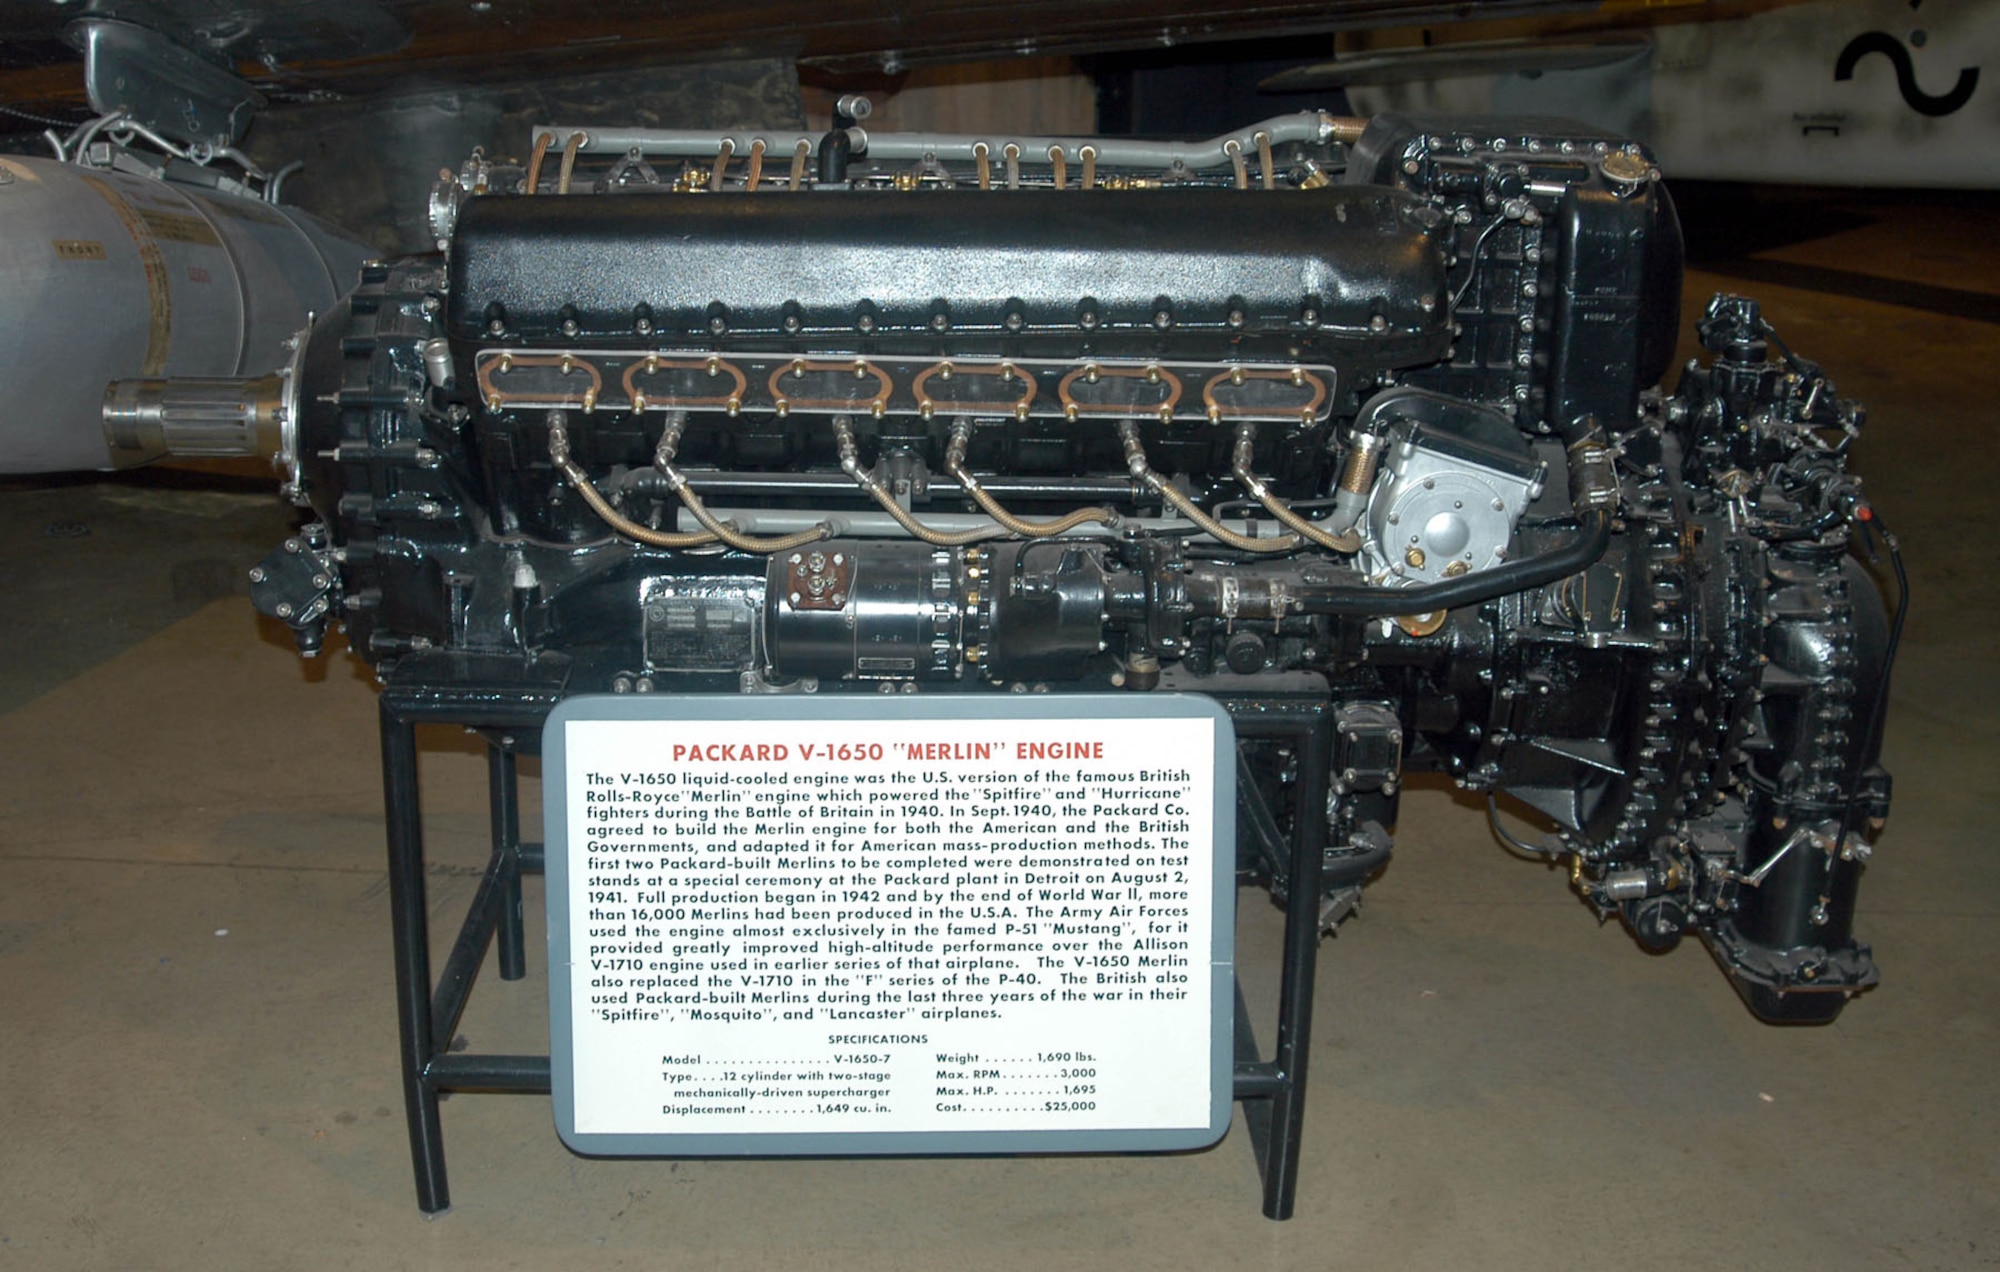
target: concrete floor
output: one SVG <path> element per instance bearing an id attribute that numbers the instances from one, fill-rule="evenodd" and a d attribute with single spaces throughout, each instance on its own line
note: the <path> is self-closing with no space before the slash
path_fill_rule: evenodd
<path id="1" fill-rule="evenodd" d="M 457 1096 L 444 1107 L 455 1210 L 428 1222 L 415 1210 L 398 1091 L 372 684 L 355 661 L 338 658 L 306 668 L 232 589 L 283 531 L 284 511 L 255 485 L 171 476 L 0 484 L 0 1171 L 0 1268 L 844 1267 L 1690 1268 L 1958 1268 L 2000 1266 L 1999 876 L 1994 819 L 2000 815 L 2000 585 L 1980 536 L 2000 471 L 1989 433 L 2000 353 L 1994 201 L 1843 196 L 1789 201 L 1752 223 L 1790 228 L 1790 241 L 1701 248 L 1721 270 L 1690 278 L 1690 307 L 1721 285 L 1758 293 L 1787 339 L 1874 408 L 1859 467 L 1906 547 L 1917 595 L 1894 692 L 1886 759 L 1897 776 L 1897 809 L 1863 887 L 1859 931 L 1874 944 L 1885 982 L 1826 1030 L 1775 1030 L 1753 1021 L 1698 946 L 1650 958 L 1572 899 L 1559 876 L 1501 853 L 1472 805 L 1431 784 L 1407 799 L 1396 859 L 1356 920 L 1324 952 L 1298 1219 L 1265 1222 L 1241 1125 L 1212 1151 L 1161 1157 L 749 1162 L 586 1161 L 563 1149 L 542 1097 Z M 483 764 L 463 738 L 438 733 L 425 757 L 436 917 L 456 920 L 483 852 Z M 462 1029 L 476 1051 L 539 1050 L 547 1020 L 537 935 L 527 983 L 483 983 Z M 1260 1021 L 1273 1001 L 1279 916 L 1245 896 L 1239 958 Z"/>

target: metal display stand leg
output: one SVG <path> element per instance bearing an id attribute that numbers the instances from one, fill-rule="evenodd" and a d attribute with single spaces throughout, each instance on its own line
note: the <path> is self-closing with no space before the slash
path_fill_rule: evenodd
<path id="1" fill-rule="evenodd" d="M 383 692 L 380 708 L 391 913 L 404 1094 L 418 1204 L 429 1215 L 450 1208 L 439 1104 L 441 1091 L 549 1093 L 551 1058 L 545 1055 L 472 1055 L 449 1050 L 488 947 L 497 943 L 501 978 L 516 981 L 526 975 L 520 877 L 542 871 L 542 845 L 521 842 L 516 754 L 511 746 L 488 740 L 488 774 L 492 853 L 439 978 L 432 983 L 416 733 L 420 722 L 522 731 L 537 729 L 558 695 L 498 699 L 486 694 L 400 688 L 393 684 Z M 1279 1014 L 1273 1058 L 1262 1060 L 1239 986 L 1236 995 L 1234 1095 L 1242 1104 L 1263 1186 L 1263 1214 L 1274 1220 L 1290 1219 L 1295 1209 L 1319 934 L 1319 879 L 1327 832 L 1325 812 L 1333 714 L 1326 703 L 1283 704 L 1228 702 L 1240 738 L 1297 739 L 1301 774 L 1295 794 Z"/>
<path id="2" fill-rule="evenodd" d="M 1239 981 L 1235 1009 L 1235 1095 L 1241 1103 L 1263 1183 L 1263 1215 L 1274 1220 L 1288 1220 L 1294 1211 L 1305 1107 L 1305 1094 L 1319 941 L 1319 886 L 1328 830 L 1326 812 L 1332 742 L 1332 711 L 1326 702 L 1274 708 L 1267 703 L 1228 704 L 1240 738 L 1298 738 L 1300 750 L 1288 879 L 1278 1026 L 1272 1060 L 1261 1060 Z M 1263 801 L 1253 788 L 1239 788 L 1239 800 Z"/>
<path id="3" fill-rule="evenodd" d="M 382 702 L 381 745 L 384 772 L 389 882 L 403 1086 L 419 1207 L 429 1214 L 449 1207 L 437 1090 L 428 1080 L 427 1068 L 436 1051 L 432 1034 L 428 927 L 421 820 L 418 798 L 414 723 L 394 715 L 386 698 Z"/>
<path id="4" fill-rule="evenodd" d="M 550 1089 L 549 1057 L 457 1054 L 449 1049 L 489 945 L 496 943 L 502 979 L 517 980 L 525 976 L 525 935 L 522 916 L 521 875 L 542 869 L 540 846 L 520 842 L 516 757 L 513 749 L 488 741 L 488 771 L 492 845 L 490 858 L 434 989 L 431 977 L 428 912 L 415 731 L 420 721 L 537 729 L 548 707 L 513 703 L 510 709 L 479 709 L 481 704 L 384 691 L 380 707 L 392 928 L 405 1104 L 419 1207 L 428 1214 L 447 1210 L 450 1204 L 438 1100 L 445 1089 L 546 1094 Z"/>
<path id="5" fill-rule="evenodd" d="M 489 743 L 488 752 L 489 811 L 494 859 L 505 862 L 497 930 L 499 972 L 503 980 L 521 980 L 526 974 L 525 938 L 522 912 L 521 857 L 517 763 L 515 751 Z"/>

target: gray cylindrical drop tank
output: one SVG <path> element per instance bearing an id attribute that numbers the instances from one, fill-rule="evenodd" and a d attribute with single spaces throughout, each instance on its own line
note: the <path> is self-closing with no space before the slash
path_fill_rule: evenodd
<path id="1" fill-rule="evenodd" d="M 43 472 L 104 468 L 121 463 L 107 448 L 101 413 L 108 381 L 141 377 L 244 377 L 273 372 L 291 359 L 282 343 L 351 288 L 370 250 L 331 232 L 294 209 L 153 179 L 38 159 L 0 157 L 0 383 L 8 387 L 8 408 L 0 417 L 0 472 Z"/>

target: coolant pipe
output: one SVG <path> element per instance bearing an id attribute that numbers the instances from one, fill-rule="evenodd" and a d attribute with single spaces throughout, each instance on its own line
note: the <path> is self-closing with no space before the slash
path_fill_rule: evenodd
<path id="1" fill-rule="evenodd" d="M 965 546 L 1004 536 L 1008 531 L 998 524 L 957 532 L 941 531 L 925 525 L 900 505 L 872 474 L 860 465 L 858 448 L 849 417 L 834 416 L 833 423 L 842 469 L 912 536 L 937 547 Z"/>
<path id="2" fill-rule="evenodd" d="M 585 502 L 614 532 L 650 546 L 676 550 L 705 546 L 720 541 L 741 551 L 766 554 L 784 551 L 829 537 L 832 531 L 825 525 L 777 538 L 756 538 L 736 531 L 711 515 L 671 463 L 685 420 L 684 414 L 669 418 L 655 457 L 660 473 L 703 529 L 695 532 L 657 531 L 624 517 L 596 489 L 586 473 L 571 458 L 566 426 L 558 412 L 549 429 L 549 455 L 556 469 Z"/>
<path id="3" fill-rule="evenodd" d="M 1357 583 L 1317 583 L 1305 580 L 1288 588 L 1292 613 L 1368 618 L 1431 613 L 1473 605 L 1566 578 L 1597 562 L 1609 547 L 1612 521 L 1607 511 L 1595 508 L 1580 515 L 1578 533 L 1570 543 L 1546 553 L 1505 563 L 1437 583 L 1411 587 L 1383 587 Z M 1222 614 L 1225 580 L 1220 573 L 1198 572 L 1188 578 L 1188 590 L 1199 614 Z"/>
<path id="4" fill-rule="evenodd" d="M 1333 534 L 1351 535 L 1366 509 L 1384 449 L 1384 437 L 1357 428 L 1351 435 L 1349 449 L 1336 489 L 1334 505 L 1327 523 Z"/>
<path id="5" fill-rule="evenodd" d="M 684 549 L 715 543 L 719 537 L 711 531 L 685 532 L 669 532 L 657 531 L 624 517 L 597 491 L 586 473 L 571 458 L 566 426 L 559 418 L 551 423 L 548 442 L 550 459 L 556 469 L 592 510 L 615 532 L 642 543 L 668 549 Z"/>
<path id="6" fill-rule="evenodd" d="M 1252 470 L 1256 433 L 1255 422 L 1245 421 L 1238 426 L 1234 445 L 1232 471 L 1240 485 L 1284 525 L 1320 545 L 1334 551 L 1350 554 L 1360 551 L 1360 537 L 1352 531 L 1352 518 L 1338 533 L 1301 515 L 1278 498 Z M 1335 516 L 1340 515 L 1337 504 Z"/>
<path id="7" fill-rule="evenodd" d="M 1617 504 L 1619 490 L 1613 459 L 1593 421 L 1580 421 L 1568 431 L 1572 506 L 1578 510 L 1579 531 L 1571 542 L 1554 550 L 1435 583 L 1411 587 L 1384 587 L 1365 584 L 1302 581 L 1289 591 L 1291 613 L 1370 618 L 1435 613 L 1476 604 L 1562 579 L 1594 565 L 1608 549 L 1611 536 L 1611 511 Z M 1210 573 L 1190 576 L 1188 589 L 1199 613 L 1224 613 L 1222 576 Z M 1372 421 L 1394 403 L 1386 392 L 1364 406 L 1357 424 L 1357 451 L 1360 421 Z M 1343 493 L 1350 488 L 1344 475 Z"/>
<path id="8" fill-rule="evenodd" d="M 954 423 L 945 459 L 945 469 L 992 519 L 1014 534 L 1032 537 L 1048 537 L 1066 533 L 1088 523 L 1114 528 L 1120 519 L 1115 511 L 1103 507 L 1085 507 L 1051 521 L 1030 521 L 1014 516 L 980 485 L 979 480 L 963 465 L 972 430 L 971 421 L 961 418 Z"/>
<path id="9" fill-rule="evenodd" d="M 726 525 L 707 510 L 705 505 L 673 463 L 686 422 L 686 411 L 676 411 L 669 414 L 655 452 L 655 466 L 695 520 L 713 537 L 740 551 L 764 554 L 783 552 L 831 537 L 831 528 L 824 523 L 812 529 L 774 538 L 754 537 L 743 534 Z"/>
<path id="10" fill-rule="evenodd" d="M 1302 546 L 1302 539 L 1296 534 L 1269 537 L 1241 535 L 1229 530 L 1207 514 L 1185 494 L 1151 468 L 1145 456 L 1136 422 L 1124 420 L 1117 425 L 1130 474 L 1217 541 L 1239 550 L 1260 553 L 1290 552 Z"/>

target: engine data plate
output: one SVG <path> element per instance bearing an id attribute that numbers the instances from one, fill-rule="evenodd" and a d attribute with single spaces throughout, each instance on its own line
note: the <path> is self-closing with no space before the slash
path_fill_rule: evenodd
<path id="1" fill-rule="evenodd" d="M 1234 734 L 1228 715 L 1203 696 L 966 696 L 801 698 L 667 695 L 574 697 L 552 713 L 543 738 L 553 1091 L 558 1133 L 576 1151 L 610 1155 L 830 1154 L 1181 1150 L 1214 1144 L 1227 1129 L 1233 1096 Z"/>

